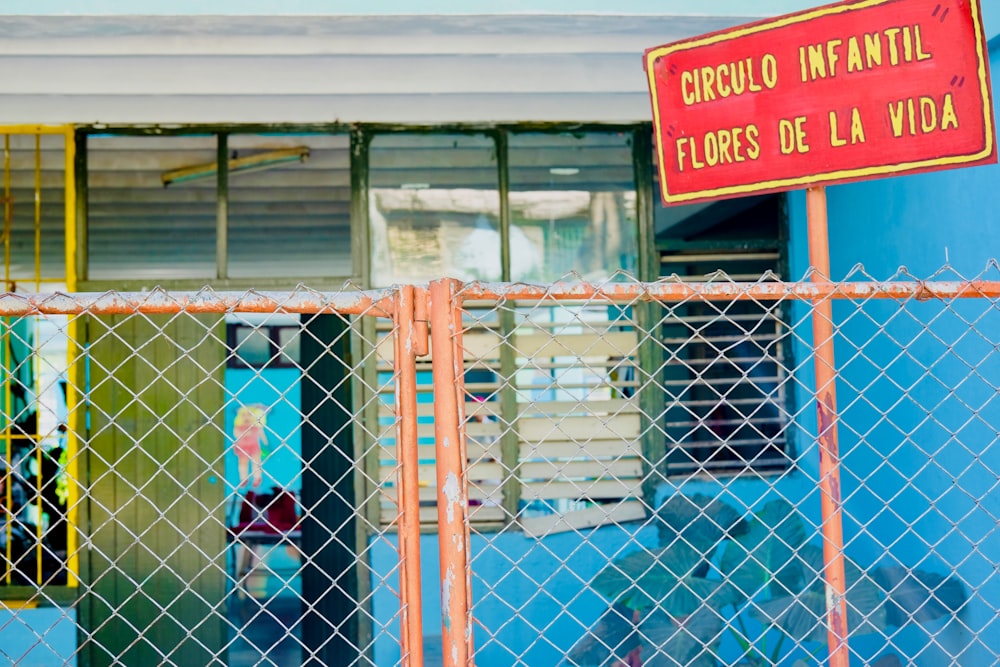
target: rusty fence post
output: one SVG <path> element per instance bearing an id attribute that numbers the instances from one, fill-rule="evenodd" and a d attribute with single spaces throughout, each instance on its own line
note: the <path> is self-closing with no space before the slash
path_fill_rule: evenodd
<path id="1" fill-rule="evenodd" d="M 813 336 L 820 463 L 820 480 L 824 561 L 824 573 L 827 595 L 827 621 L 830 667 L 849 667 L 848 631 L 846 607 L 846 580 L 844 552 L 839 448 L 837 431 L 836 370 L 834 358 L 834 336 L 831 298 L 822 298 L 813 302 Z M 810 263 L 813 268 L 812 282 L 830 281 L 830 266 L 825 187 L 814 187 L 807 190 L 807 208 Z"/>
<path id="2" fill-rule="evenodd" d="M 467 461 L 464 434 L 464 387 L 461 306 L 457 293 L 458 282 L 452 280 L 441 280 L 430 283 L 430 304 L 432 363 L 434 391 L 434 424 L 437 464 L 437 497 L 441 584 L 443 663 L 445 667 L 466 667 L 472 664 L 471 604 Z"/>
<path id="3" fill-rule="evenodd" d="M 395 298 L 395 311 L 394 368 L 396 376 L 395 393 L 396 409 L 397 485 L 400 597 L 401 664 L 405 667 L 423 667 L 423 648 L 420 542 L 419 456 L 418 451 L 416 357 L 421 347 L 426 354 L 426 325 L 421 329 L 415 322 L 414 286 L 407 285 L 399 288 Z M 421 344 L 421 331 L 425 337 Z"/>

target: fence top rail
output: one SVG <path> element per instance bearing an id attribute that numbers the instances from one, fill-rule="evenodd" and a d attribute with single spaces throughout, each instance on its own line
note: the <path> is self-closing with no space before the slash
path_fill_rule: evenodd
<path id="1" fill-rule="evenodd" d="M 668 280 L 652 283 L 554 283 L 547 285 L 516 283 L 455 283 L 457 297 L 463 301 L 595 301 L 618 302 L 647 301 L 656 302 L 753 300 L 757 301 L 846 299 L 945 300 L 964 298 L 1000 298 L 1000 281 L 972 280 L 968 281 L 814 282 L 686 282 Z M 390 318 L 394 312 L 394 298 L 400 286 L 385 289 L 324 292 L 306 289 L 287 291 L 219 291 L 209 288 L 196 291 L 171 291 L 161 288 L 143 292 L 0 293 L 0 316 L 51 315 L 171 314 L 279 313 L 365 315 Z"/>
<path id="2" fill-rule="evenodd" d="M 159 287 L 146 292 L 58 293 L 45 294 L 23 293 L 0 293 L 0 316 L 76 314 L 106 315 L 125 314 L 174 314 L 183 312 L 192 314 L 261 313 L 332 314 L 390 317 L 393 309 L 392 304 L 393 290 L 347 290 L 340 292 L 323 292 L 303 289 L 291 291 L 220 291 L 205 289 L 197 291 L 170 291 Z"/>
<path id="3" fill-rule="evenodd" d="M 550 285 L 535 285 L 520 283 L 467 283 L 457 293 L 465 301 L 538 301 L 547 300 L 624 302 L 633 301 L 661 301 L 665 302 L 753 300 L 757 301 L 847 299 L 863 300 L 872 299 L 918 300 L 972 298 L 1000 298 L 1000 281 L 975 280 L 953 281 L 922 281 L 782 282 L 778 281 L 742 282 L 727 281 L 687 282 L 668 279 L 652 283 L 554 283 Z"/>

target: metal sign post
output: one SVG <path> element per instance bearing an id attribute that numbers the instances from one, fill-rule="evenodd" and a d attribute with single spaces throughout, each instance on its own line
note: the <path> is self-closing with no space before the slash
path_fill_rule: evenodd
<path id="1" fill-rule="evenodd" d="M 819 447 L 823 545 L 827 606 L 827 627 L 830 661 L 830 667 L 848 667 L 849 663 L 847 615 L 846 610 L 846 577 L 844 553 L 840 475 L 840 460 L 837 433 L 836 371 L 834 356 L 834 337 L 831 295 L 816 300 L 812 317 Z M 826 193 L 824 186 L 807 189 L 808 240 L 813 282 L 831 282 Z"/>

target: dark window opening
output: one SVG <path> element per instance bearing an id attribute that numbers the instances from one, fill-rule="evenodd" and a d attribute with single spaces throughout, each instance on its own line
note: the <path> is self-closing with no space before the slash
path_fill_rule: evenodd
<path id="1" fill-rule="evenodd" d="M 665 353 L 662 380 L 665 395 L 664 428 L 667 440 L 666 473 L 671 475 L 710 474 L 736 474 L 747 471 L 772 472 L 786 469 L 789 461 L 787 432 L 789 392 L 786 385 L 792 364 L 782 303 L 761 301 L 706 302 L 696 301 L 674 305 L 666 312 L 660 329 Z M 657 210 L 657 239 L 661 277 L 676 276 L 683 280 L 752 282 L 780 278 L 784 261 L 784 199 L 780 194 Z"/>
<path id="2" fill-rule="evenodd" d="M 300 367 L 300 325 L 255 325 L 230 322 L 227 326 L 227 343 L 228 349 L 227 366 L 235 368 L 257 368 Z"/>

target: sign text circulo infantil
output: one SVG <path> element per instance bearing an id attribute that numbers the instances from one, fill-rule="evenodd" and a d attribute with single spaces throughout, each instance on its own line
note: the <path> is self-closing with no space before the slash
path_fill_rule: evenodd
<path id="1" fill-rule="evenodd" d="M 667 204 L 685 203 L 994 162 L 997 158 L 985 37 L 979 0 L 852 0 L 651 49 L 644 54 L 651 94 L 662 196 Z"/>

